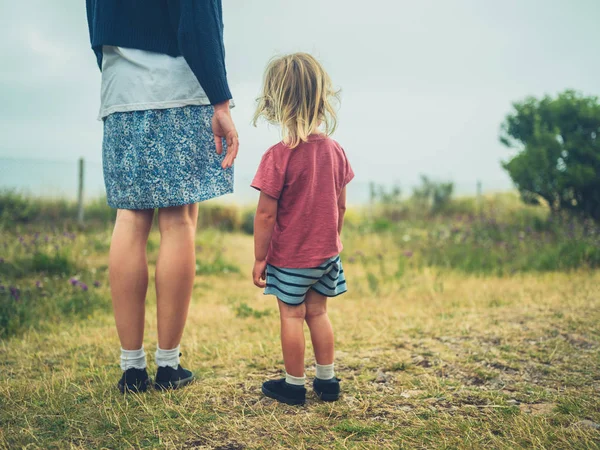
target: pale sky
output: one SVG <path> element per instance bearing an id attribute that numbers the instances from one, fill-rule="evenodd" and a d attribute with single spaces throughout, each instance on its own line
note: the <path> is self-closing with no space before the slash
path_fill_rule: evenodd
<path id="1" fill-rule="evenodd" d="M 309 51 L 321 61 L 342 93 L 339 128 L 334 137 L 345 149 L 355 169 L 357 186 L 365 187 L 370 180 L 388 184 L 399 182 L 407 192 L 421 173 L 455 181 L 460 189 L 467 190 L 480 179 L 487 190 L 510 189 L 512 184 L 498 163 L 511 154 L 498 141 L 498 129 L 512 102 L 530 95 L 540 96 L 574 88 L 588 95 L 600 95 L 600 0 L 375 0 L 368 2 L 353 0 L 223 0 L 228 78 L 237 105 L 233 113 L 240 134 L 241 150 L 236 163 L 237 189 L 242 197 L 264 150 L 279 140 L 278 129 L 264 125 L 254 128 L 250 122 L 265 65 L 272 55 L 297 51 Z M 102 123 L 95 120 L 99 106 L 100 73 L 89 45 L 84 0 L 0 0 L 0 46 L 2 57 L 0 76 L 0 158 L 44 158 L 71 161 L 83 155 L 90 162 L 101 162 Z"/>

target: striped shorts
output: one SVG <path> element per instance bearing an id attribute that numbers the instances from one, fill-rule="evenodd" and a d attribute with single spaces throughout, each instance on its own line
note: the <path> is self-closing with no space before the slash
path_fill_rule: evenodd
<path id="1" fill-rule="evenodd" d="M 324 296 L 329 297 L 334 297 L 347 291 L 345 278 L 340 256 L 338 255 L 329 259 L 319 266 L 314 268 L 292 269 L 294 268 L 281 268 L 267 264 L 266 275 L 266 288 L 264 292 L 265 295 L 270 294 L 274 295 L 284 303 L 292 305 L 298 305 L 304 302 L 307 292 L 311 289 Z"/>

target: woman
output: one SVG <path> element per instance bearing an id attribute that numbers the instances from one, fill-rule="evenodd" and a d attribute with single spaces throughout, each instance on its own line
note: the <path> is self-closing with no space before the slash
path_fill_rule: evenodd
<path id="1" fill-rule="evenodd" d="M 150 383 L 146 369 L 146 358 L 143 346 L 145 299 L 148 283 L 146 244 L 156 208 L 161 238 L 156 274 L 158 344 L 156 354 L 157 372 L 154 386 L 161 389 L 181 387 L 194 379 L 193 374 L 180 365 L 179 346 L 185 324 L 195 276 L 195 232 L 198 212 L 197 203 L 233 191 L 233 163 L 238 151 L 238 136 L 229 112 L 231 95 L 227 81 L 224 57 L 222 12 L 221 0 L 86 0 L 91 44 L 102 72 L 101 106 L 100 117 L 104 122 L 103 159 L 104 176 L 109 206 L 118 208 L 109 257 L 109 273 L 114 314 L 121 347 L 121 366 L 123 373 L 118 385 L 120 391 L 145 391 Z"/>

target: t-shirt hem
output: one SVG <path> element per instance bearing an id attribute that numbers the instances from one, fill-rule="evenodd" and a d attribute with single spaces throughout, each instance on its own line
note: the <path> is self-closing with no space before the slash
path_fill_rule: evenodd
<path id="1" fill-rule="evenodd" d="M 117 105 L 101 109 L 98 116 L 98 120 L 101 121 L 106 117 L 111 114 L 119 112 L 123 112 L 142 111 L 156 109 L 167 109 L 188 106 L 210 106 L 211 104 L 207 96 L 201 97 L 192 99 L 180 100 L 173 100 L 158 102 L 153 102 L 137 103 Z M 235 104 L 232 99 L 230 103 L 230 108 L 234 108 Z"/>
<path id="2" fill-rule="evenodd" d="M 343 246 L 340 250 L 323 257 L 315 258 L 312 259 L 307 262 L 303 262 L 299 263 L 295 261 L 291 263 L 285 260 L 271 259 L 273 258 L 268 257 L 266 262 L 272 266 L 284 269 L 306 269 L 315 268 L 321 265 L 329 259 L 338 255 L 343 251 Z"/>

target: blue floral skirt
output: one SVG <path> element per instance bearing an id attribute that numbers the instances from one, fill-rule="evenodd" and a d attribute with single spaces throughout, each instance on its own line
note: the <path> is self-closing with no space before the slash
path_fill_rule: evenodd
<path id="1" fill-rule="evenodd" d="M 104 178 L 109 206 L 122 209 L 151 209 L 195 203 L 233 192 L 233 168 L 222 169 L 221 164 L 225 156 L 225 143 L 222 155 L 217 155 L 211 123 L 214 110 L 212 106 L 187 106 L 175 108 L 112 113 L 104 121 L 103 158 Z"/>

